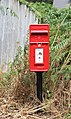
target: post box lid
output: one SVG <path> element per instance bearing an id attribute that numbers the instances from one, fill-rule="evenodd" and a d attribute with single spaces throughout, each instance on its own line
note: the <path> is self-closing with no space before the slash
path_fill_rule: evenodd
<path id="1" fill-rule="evenodd" d="M 30 43 L 35 43 L 33 42 L 37 43 L 35 42 L 41 42 L 46 43 L 44 42 L 48 43 L 49 41 L 49 24 L 33 24 L 31 25 L 30 26 Z"/>
<path id="2" fill-rule="evenodd" d="M 31 24 L 30 26 L 30 30 L 48 30 L 49 28 L 49 24 Z"/>

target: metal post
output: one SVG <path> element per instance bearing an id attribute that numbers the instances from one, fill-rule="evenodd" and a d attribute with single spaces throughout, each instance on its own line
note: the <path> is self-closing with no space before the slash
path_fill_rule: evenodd
<path id="1" fill-rule="evenodd" d="M 37 78 L 37 97 L 42 103 L 42 72 L 36 72 Z"/>

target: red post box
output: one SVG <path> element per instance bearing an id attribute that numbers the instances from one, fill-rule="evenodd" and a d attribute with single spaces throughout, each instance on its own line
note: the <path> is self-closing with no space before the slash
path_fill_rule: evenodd
<path id="1" fill-rule="evenodd" d="M 30 26 L 30 71 L 39 72 L 41 72 L 48 71 L 49 67 L 49 24 L 38 24 L 34 25 L 35 24 L 31 25 Z"/>

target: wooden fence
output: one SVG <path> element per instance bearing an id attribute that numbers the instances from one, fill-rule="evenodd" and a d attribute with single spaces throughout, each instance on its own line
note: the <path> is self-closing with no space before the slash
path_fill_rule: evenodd
<path id="1" fill-rule="evenodd" d="M 23 49 L 24 47 L 24 43 L 25 45 L 26 38 L 28 31 L 29 25 L 33 23 L 38 23 L 38 20 L 33 12 L 29 10 L 30 9 L 26 7 L 28 6 L 20 4 L 18 0 L 0 0 L 0 69 L 4 71 L 7 71 L 8 64 L 11 60 L 11 63 L 14 59 L 16 52 L 16 48 L 17 50 L 18 45 L 22 46 Z"/>

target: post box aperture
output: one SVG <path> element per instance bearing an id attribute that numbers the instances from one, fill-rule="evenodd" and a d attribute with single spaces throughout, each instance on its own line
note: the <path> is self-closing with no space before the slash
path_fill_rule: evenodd
<path id="1" fill-rule="evenodd" d="M 31 71 L 39 72 L 48 71 L 49 67 L 49 24 L 40 24 L 36 25 L 30 25 L 30 71 Z"/>

